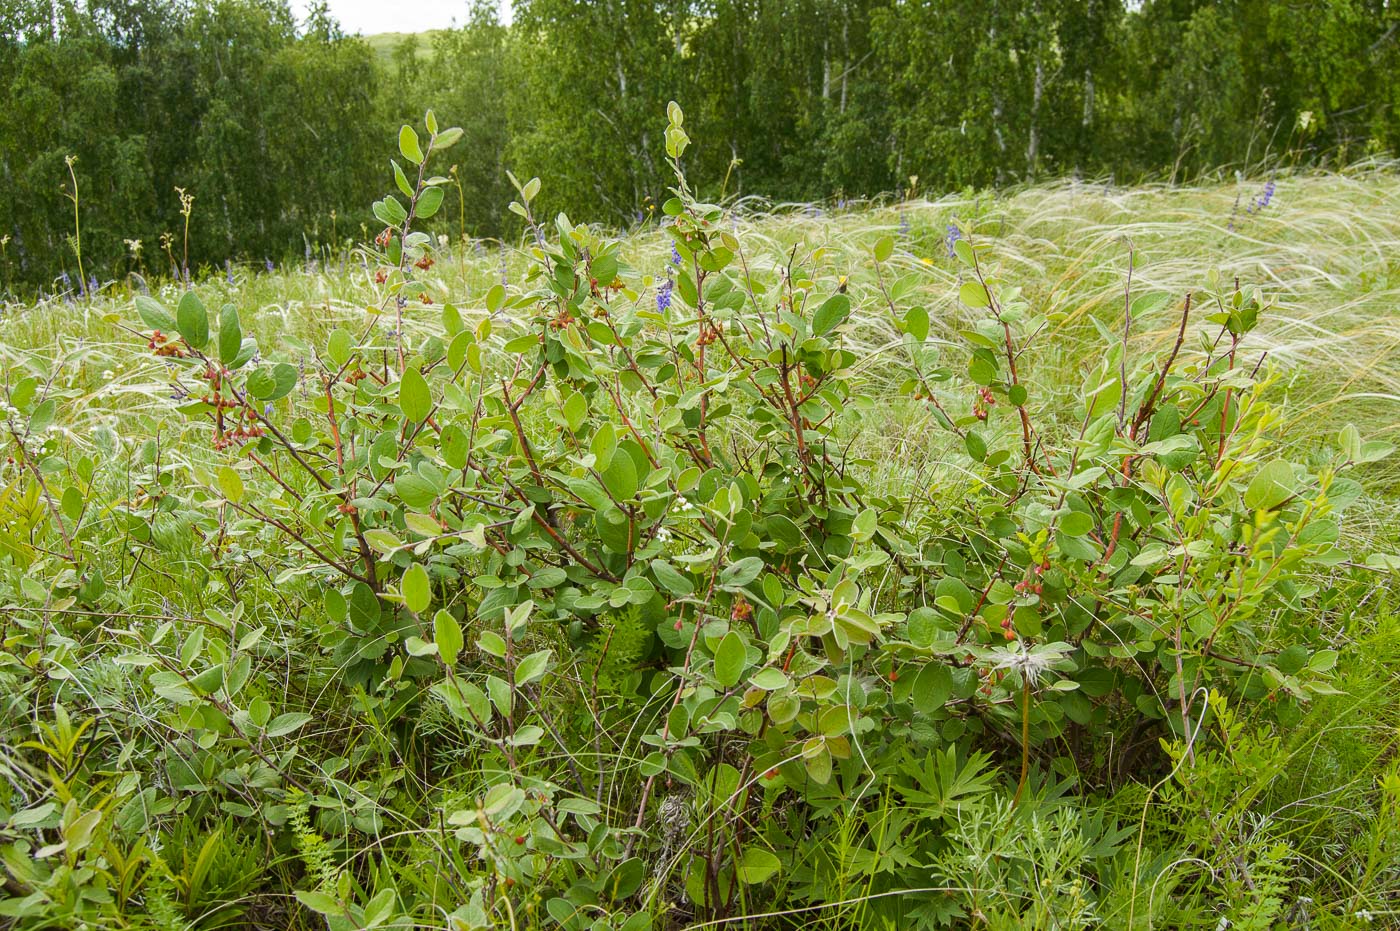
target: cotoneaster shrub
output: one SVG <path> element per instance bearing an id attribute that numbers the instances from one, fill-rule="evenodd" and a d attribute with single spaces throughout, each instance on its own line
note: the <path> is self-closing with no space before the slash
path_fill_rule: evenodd
<path id="1" fill-rule="evenodd" d="M 1247 339 L 1269 307 L 1264 295 L 1207 276 L 1192 295 L 1135 294 L 1127 281 L 1122 330 L 1103 329 L 1071 422 L 1056 420 L 1021 375 L 1028 355 L 1057 333 L 969 228 L 952 237 L 967 317 L 955 340 L 933 339 L 927 310 L 905 304 L 916 278 L 891 271 L 892 239 L 873 249 L 881 302 L 902 340 L 878 359 L 860 348 L 845 280 L 812 276 L 795 251 L 786 264 L 758 263 L 720 206 L 697 201 L 680 167 L 689 139 L 673 104 L 664 142 L 677 179 L 662 225 L 675 250 L 662 276 L 628 265 L 616 239 L 562 215 L 546 225 L 530 209 L 541 182 L 518 184 L 517 212 L 534 238 L 528 277 L 487 293 L 484 314 L 446 303 L 432 332 L 407 324 L 430 300 L 418 277 L 436 261 L 435 242 L 414 227 L 440 209 L 447 180 L 430 168 L 459 131 L 402 128 L 392 193 L 373 206 L 385 228 L 364 250 L 382 297 L 358 329 L 337 329 L 300 364 L 258 354 L 232 304 L 212 313 L 189 291 L 174 310 L 138 297 L 148 349 L 172 363 L 175 406 L 224 457 L 217 470 L 195 469 L 170 503 L 223 549 L 277 562 L 278 581 L 319 587 L 330 621 L 313 635 L 364 712 L 387 724 L 413 719 L 496 775 L 478 798 L 445 812 L 471 890 L 455 914 L 464 927 L 552 919 L 567 928 L 641 928 L 676 901 L 673 872 L 693 913 L 716 917 L 743 911 L 749 886 L 779 881 L 814 899 L 831 889 L 801 836 L 784 834 L 778 809 L 813 819 L 889 790 L 950 820 L 958 802 L 996 791 L 994 760 L 1008 773 L 1000 801 L 919 841 L 923 855 L 990 841 L 1055 771 L 1107 776 L 1141 764 L 1164 774 L 1172 762 L 1153 749 L 1160 737 L 1190 761 L 1224 703 L 1265 706 L 1286 721 L 1328 682 L 1336 658 L 1308 608 L 1317 571 L 1349 561 L 1338 545 L 1345 510 L 1361 490 L 1344 472 L 1387 451 L 1344 427 L 1332 455 L 1296 463 L 1284 455 L 1266 362 Z M 285 734 L 304 722 L 271 717 L 269 702 L 240 690 L 248 674 L 235 650 L 209 640 L 149 669 L 158 695 L 183 710 L 191 744 Z M 863 423 L 913 403 L 927 405 L 953 442 L 948 460 L 964 478 L 948 487 L 893 487 L 848 449 Z M 375 926 L 397 915 L 398 900 L 317 857 L 319 878 L 298 895 L 336 927 Z M 1127 834 L 1111 826 L 1058 827 L 1087 838 L 1064 858 L 1063 911 L 1090 923 L 1098 891 L 1068 878 L 1082 857 L 1110 856 Z M 299 785 L 274 777 L 256 791 L 295 813 L 300 838 L 313 832 Z M 1167 314 L 1179 330 L 1166 351 L 1133 353 L 1134 328 Z M 611 763 L 600 733 L 637 730 L 643 752 Z M 1034 874 L 1009 864 L 990 881 L 1037 896 Z M 943 898 L 922 919 L 950 922 L 967 903 Z M 358 830 L 375 830 L 373 816 L 345 813 Z"/>

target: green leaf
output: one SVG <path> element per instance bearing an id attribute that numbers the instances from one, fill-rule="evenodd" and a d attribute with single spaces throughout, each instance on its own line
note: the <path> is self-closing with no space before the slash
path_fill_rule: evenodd
<path id="1" fill-rule="evenodd" d="M 217 475 L 218 483 L 221 491 L 226 500 L 236 504 L 243 500 L 245 492 L 243 483 L 237 471 L 228 465 L 224 465 L 219 468 Z"/>
<path id="2" fill-rule="evenodd" d="M 405 124 L 401 128 L 399 135 L 399 149 L 404 158 L 416 165 L 423 163 L 423 155 L 416 131 L 410 126 Z"/>
<path id="3" fill-rule="evenodd" d="M 638 489 L 638 479 L 636 467 L 630 455 L 624 451 L 612 456 L 609 465 L 601 474 L 604 485 L 616 501 L 623 502 L 633 499 Z"/>
<path id="4" fill-rule="evenodd" d="M 749 584 L 757 578 L 764 568 L 763 560 L 755 555 L 738 560 L 725 568 L 721 574 L 719 581 L 721 587 L 728 590 L 733 590 L 741 588 Z"/>
<path id="5" fill-rule="evenodd" d="M 259 368 L 248 377 L 247 384 L 248 393 L 259 400 L 274 401 L 286 396 L 296 385 L 298 378 L 297 368 L 288 363 L 278 363 L 270 368 L 264 366 Z"/>
<path id="6" fill-rule="evenodd" d="M 756 688 L 766 691 L 774 691 L 785 687 L 790 683 L 787 675 L 777 668 L 768 667 L 758 670 L 750 679 L 750 683 Z"/>
<path id="7" fill-rule="evenodd" d="M 956 256 L 963 265 L 968 268 L 974 268 L 976 264 L 974 252 L 969 242 L 965 239 L 959 239 L 954 244 L 954 251 Z"/>
<path id="8" fill-rule="evenodd" d="M 322 915 L 344 917 L 344 910 L 339 902 L 331 895 L 321 892 L 314 891 L 296 890 L 294 895 L 304 906 Z"/>
<path id="9" fill-rule="evenodd" d="M 925 714 L 929 714 L 942 708 L 952 696 L 954 684 L 951 668 L 938 662 L 934 662 L 927 665 L 919 671 L 912 688 L 911 696 L 916 709 Z"/>
<path id="10" fill-rule="evenodd" d="M 460 140 L 465 132 L 459 127 L 453 127 L 444 130 L 435 136 L 432 143 L 434 150 L 442 150 L 450 147 Z"/>
<path id="11" fill-rule="evenodd" d="M 769 850 L 755 846 L 749 846 L 743 850 L 737 870 L 739 880 L 746 884 L 755 884 L 763 882 L 781 870 L 781 860 Z"/>
<path id="12" fill-rule="evenodd" d="M 658 582 L 665 590 L 674 595 L 683 596 L 694 593 L 694 586 L 691 580 L 665 560 L 659 559 L 653 559 L 650 564 Z"/>
<path id="13" fill-rule="evenodd" d="M 507 717 L 511 715 L 513 707 L 513 694 L 508 683 L 504 680 L 494 675 L 487 675 L 486 680 L 486 690 L 492 703 L 500 714 Z"/>
<path id="14" fill-rule="evenodd" d="M 452 615 L 444 610 L 439 610 L 434 617 L 434 641 L 445 664 L 450 667 L 454 665 L 464 643 L 464 637 L 460 625 Z"/>
<path id="15" fill-rule="evenodd" d="M 402 169 L 397 162 L 391 159 L 391 163 L 396 185 L 406 198 L 412 198 L 414 194 L 414 188 L 410 183 Z"/>
<path id="16" fill-rule="evenodd" d="M 386 887 L 377 894 L 365 905 L 364 914 L 364 927 L 368 929 L 379 926 L 392 917 L 395 910 L 396 900 L 396 893 L 394 888 Z"/>
<path id="17" fill-rule="evenodd" d="M 354 347 L 354 337 L 347 329 L 339 327 L 332 331 L 327 340 L 327 355 L 336 367 L 342 367 L 350 360 Z"/>
<path id="18" fill-rule="evenodd" d="M 516 668 L 515 681 L 517 687 L 530 683 L 542 677 L 547 670 L 553 650 L 546 649 L 531 654 L 522 659 Z"/>
<path id="19" fill-rule="evenodd" d="M 971 308 L 976 309 L 984 308 L 990 306 L 990 300 L 986 287 L 979 281 L 964 282 L 959 291 L 959 298 L 962 303 Z"/>
<path id="20" fill-rule="evenodd" d="M 428 608 L 432 600 L 431 583 L 426 569 L 419 563 L 414 563 L 404 574 L 400 583 L 400 591 L 409 610 L 415 614 L 420 614 Z"/>
<path id="21" fill-rule="evenodd" d="M 1060 532 L 1070 537 L 1080 537 L 1086 535 L 1093 529 L 1094 519 L 1090 514 L 1079 511 L 1069 511 L 1060 518 L 1059 527 Z"/>
<path id="22" fill-rule="evenodd" d="M 1274 460 L 1266 465 L 1258 472 L 1250 483 L 1244 494 L 1244 505 L 1253 510 L 1272 510 L 1294 495 L 1296 488 L 1295 478 L 1292 464 L 1282 460 Z"/>
<path id="23" fill-rule="evenodd" d="M 911 308 L 906 312 L 904 320 L 904 330 L 918 342 L 922 342 L 927 338 L 930 328 L 930 322 L 927 309 L 922 306 L 916 306 Z"/>
<path id="24" fill-rule="evenodd" d="M 732 687 L 740 681 L 747 657 L 747 650 L 741 635 L 731 630 L 722 639 L 715 652 L 715 676 L 718 683 L 725 688 Z"/>
<path id="25" fill-rule="evenodd" d="M 420 195 L 416 207 L 416 216 L 422 219 L 428 219 L 437 213 L 444 199 L 445 194 L 441 187 L 429 187 Z"/>
<path id="26" fill-rule="evenodd" d="M 297 730 L 304 726 L 312 720 L 312 715 L 300 712 L 292 712 L 279 715 L 268 724 L 264 734 L 269 737 L 276 737 L 285 735 Z"/>
<path id="27" fill-rule="evenodd" d="M 399 406 L 406 420 L 417 423 L 426 420 L 432 410 L 432 397 L 426 380 L 418 368 L 410 368 L 405 371 L 400 383 L 399 392 Z"/>
<path id="28" fill-rule="evenodd" d="M 225 365 L 231 365 L 237 358 L 241 350 L 243 336 L 238 312 L 236 306 L 227 303 L 221 310 L 218 338 L 219 356 L 221 362 Z"/>
<path id="29" fill-rule="evenodd" d="M 611 422 L 607 421 L 597 428 L 590 443 L 590 449 L 596 460 L 597 469 L 605 471 L 610 467 L 617 445 L 615 431 Z"/>
<path id="30" fill-rule="evenodd" d="M 153 299 L 147 296 L 142 295 L 135 298 L 135 304 L 139 314 L 145 324 L 153 330 L 160 330 L 166 333 L 174 332 L 177 328 L 176 320 L 163 306 Z"/>
<path id="31" fill-rule="evenodd" d="M 50 397 L 38 405 L 30 416 L 29 423 L 29 430 L 31 434 L 38 434 L 44 432 L 53 422 L 56 416 L 57 408 L 57 401 Z"/>
<path id="32" fill-rule="evenodd" d="M 814 335 L 823 336 L 844 321 L 849 314 L 851 307 L 851 302 L 848 295 L 838 293 L 827 299 L 818 309 L 813 318 L 812 327 Z"/>
<path id="33" fill-rule="evenodd" d="M 874 248 L 874 255 L 876 262 L 883 262 L 888 261 L 892 254 L 894 247 L 894 239 L 888 235 L 878 240 Z"/>
<path id="34" fill-rule="evenodd" d="M 199 297 L 192 291 L 186 291 L 179 302 L 176 319 L 178 332 L 191 347 L 197 350 L 203 350 L 209 341 L 209 324 L 207 311 Z"/>
<path id="35" fill-rule="evenodd" d="M 70 486 L 64 490 L 61 500 L 61 509 L 64 515 L 75 522 L 82 514 L 84 507 L 84 497 L 81 491 L 75 486 Z"/>

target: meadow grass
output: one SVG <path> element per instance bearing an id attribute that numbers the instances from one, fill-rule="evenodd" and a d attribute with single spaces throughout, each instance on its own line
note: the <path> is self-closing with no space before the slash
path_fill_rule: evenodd
<path id="1" fill-rule="evenodd" d="M 958 267 L 948 255 L 949 228 L 991 245 L 990 268 L 1023 292 L 1050 323 L 1024 356 L 1030 389 L 1070 410 L 1086 372 L 1099 361 L 1075 346 L 1095 344 L 1095 325 L 1121 328 L 1130 253 L 1136 257 L 1131 290 L 1171 295 L 1164 311 L 1134 322 L 1132 341 L 1162 352 L 1176 339 L 1176 309 L 1187 294 L 1203 290 L 1209 269 L 1261 289 L 1277 305 L 1255 339 L 1278 374 L 1274 391 L 1287 408 L 1286 437 L 1301 459 L 1351 421 L 1368 437 L 1400 441 L 1400 174 L 1379 163 L 1339 173 L 1285 175 L 1266 209 L 1248 211 L 1263 182 L 1131 187 L 1068 181 L 1001 193 L 833 206 L 744 203 L 731 220 L 762 248 L 744 258 L 754 267 L 793 265 L 814 276 L 847 277 L 856 311 L 848 330 L 870 360 L 857 372 L 891 400 L 852 440 L 860 454 L 877 463 L 877 483 L 957 482 L 926 407 L 896 396 L 904 372 L 895 323 L 882 299 L 870 253 L 881 236 L 897 237 L 891 267 L 916 278 L 905 304 L 923 302 L 938 334 L 949 337 L 968 322 L 957 301 Z M 1329 636 L 1342 654 L 1340 694 L 1317 701 L 1287 738 L 1264 754 L 1274 765 L 1228 787 L 1240 832 L 1286 840 L 1311 883 L 1290 888 L 1293 896 L 1322 898 L 1340 915 L 1393 907 L 1396 826 L 1376 785 L 1394 773 L 1394 747 L 1400 730 L 1400 627 L 1391 588 L 1378 576 L 1323 607 Z M 28 373 L 50 378 L 66 399 L 59 427 L 75 448 L 126 466 L 103 470 L 108 500 L 133 496 L 143 445 L 158 437 L 162 456 L 186 468 L 216 459 L 165 418 L 171 389 L 165 364 L 142 351 L 131 302 L 135 282 L 117 282 L 94 301 L 7 305 L 0 321 L 0 361 L 7 384 Z M 357 255 L 348 253 L 269 273 L 235 266 L 196 285 L 208 307 L 234 302 L 265 355 L 305 360 L 336 325 L 361 328 L 383 308 L 383 296 Z M 418 341 L 440 329 L 440 304 L 451 301 L 467 319 L 486 317 L 485 294 L 503 279 L 519 283 L 529 259 L 520 246 L 465 243 L 442 253 L 428 280 L 434 305 L 409 304 L 404 327 Z M 198 539 L 163 539 L 166 561 L 131 607 L 134 612 L 173 604 L 175 615 L 196 616 L 223 585 Z M 326 704 L 327 673 L 293 650 L 283 654 L 285 705 L 320 709 L 325 716 L 310 738 L 332 749 L 356 743 L 360 720 Z M 1369 494 L 1348 532 L 1375 548 L 1395 552 L 1400 534 L 1400 469 L 1394 459 L 1369 467 L 1362 477 Z M 320 605 L 249 567 L 244 582 L 262 603 L 251 616 L 291 635 L 298 624 L 318 625 Z M 658 229 L 646 225 L 626 233 L 623 255 L 641 273 L 660 276 L 670 248 Z M 632 762 L 644 752 L 628 732 L 596 750 Z M 1114 802 L 1131 821 L 1143 797 L 1128 792 Z M 165 283 L 154 290 L 173 305 L 178 286 Z M 410 812 L 390 831 L 415 831 Z M 434 787 L 414 780 L 412 791 L 431 796 Z M 1190 353 L 1203 326 L 1194 324 L 1186 345 Z M 1174 878 L 1175 883 L 1206 883 L 1208 876 Z M 824 917 L 835 927 L 852 913 Z M 390 770 L 415 761 L 385 759 Z"/>

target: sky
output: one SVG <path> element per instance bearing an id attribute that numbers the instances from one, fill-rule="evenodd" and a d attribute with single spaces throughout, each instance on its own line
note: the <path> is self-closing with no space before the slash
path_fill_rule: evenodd
<path id="1" fill-rule="evenodd" d="M 450 26 L 455 19 L 458 23 L 465 21 L 469 6 L 468 0 L 328 0 L 328 8 L 348 34 L 360 33 L 367 35 L 384 32 L 418 32 Z M 304 17 L 310 0 L 293 0 L 292 5 L 298 17 Z M 509 3 L 503 3 L 504 18 L 509 16 Z"/>

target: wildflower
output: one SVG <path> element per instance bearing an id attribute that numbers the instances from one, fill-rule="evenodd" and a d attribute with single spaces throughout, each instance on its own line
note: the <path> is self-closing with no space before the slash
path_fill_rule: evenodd
<path id="1" fill-rule="evenodd" d="M 657 531 L 655 537 L 659 542 L 668 542 L 672 536 L 671 531 L 662 525 Z"/>
<path id="2" fill-rule="evenodd" d="M 438 243 L 440 248 L 447 248 L 449 241 L 449 237 L 445 234 L 439 234 L 438 239 Z"/>
<path id="3" fill-rule="evenodd" d="M 671 304 L 672 296 L 673 284 L 669 279 L 661 285 L 657 292 L 656 299 L 658 312 L 663 314 L 667 312 Z"/>
<path id="4" fill-rule="evenodd" d="M 679 268 L 682 260 L 677 247 L 673 242 L 671 253 L 670 264 Z"/>
<path id="5" fill-rule="evenodd" d="M 1018 672 L 1029 687 L 1035 687 L 1041 678 L 1048 672 L 1064 668 L 1073 664 L 1066 658 L 1073 648 L 1069 644 L 1060 642 L 1035 646 L 1024 644 L 1017 650 L 999 649 L 992 652 L 1000 658 L 993 668 L 997 670 L 1007 669 Z"/>
<path id="6" fill-rule="evenodd" d="M 1269 205 L 1275 192 L 1276 184 L 1274 180 L 1270 179 L 1266 184 L 1261 194 L 1254 198 L 1247 212 L 1253 214 L 1260 212 Z"/>
<path id="7" fill-rule="evenodd" d="M 275 268 L 274 264 L 271 259 L 265 257 L 265 270 L 269 273 L 273 272 Z"/>
<path id="8" fill-rule="evenodd" d="M 955 244 L 961 237 L 960 230 L 955 222 L 947 225 L 947 233 L 945 239 L 945 243 L 949 259 L 956 255 L 955 248 Z"/>
<path id="9" fill-rule="evenodd" d="M 899 212 L 900 221 L 898 230 L 901 237 L 907 237 L 910 233 L 911 228 L 909 219 L 905 211 L 902 208 Z"/>
<path id="10" fill-rule="evenodd" d="M 225 266 L 226 270 L 226 280 L 229 285 L 234 285 L 235 283 L 231 262 L 231 260 L 226 258 Z"/>

